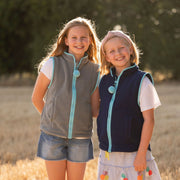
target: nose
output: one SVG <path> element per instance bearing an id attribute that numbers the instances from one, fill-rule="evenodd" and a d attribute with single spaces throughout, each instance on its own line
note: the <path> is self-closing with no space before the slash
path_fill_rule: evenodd
<path id="1" fill-rule="evenodd" d="M 81 43 L 82 42 L 82 38 L 77 38 L 77 42 Z"/>
<path id="2" fill-rule="evenodd" d="M 115 51 L 115 55 L 120 55 L 121 53 L 121 49 L 120 51 L 119 49 Z"/>

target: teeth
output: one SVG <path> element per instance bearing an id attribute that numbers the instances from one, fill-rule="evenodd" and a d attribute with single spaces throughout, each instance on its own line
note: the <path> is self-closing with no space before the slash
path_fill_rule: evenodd
<path id="1" fill-rule="evenodd" d="M 124 59 L 122 58 L 120 58 L 115 60 L 120 61 Z"/>

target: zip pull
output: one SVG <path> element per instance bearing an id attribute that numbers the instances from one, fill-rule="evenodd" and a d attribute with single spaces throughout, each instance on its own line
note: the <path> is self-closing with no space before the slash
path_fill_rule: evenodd
<path id="1" fill-rule="evenodd" d="M 80 71 L 76 69 L 75 69 L 73 73 L 73 75 L 76 79 L 77 78 L 80 76 Z"/>
<path id="2" fill-rule="evenodd" d="M 106 157 L 109 161 L 110 158 L 109 157 L 109 152 L 105 151 L 105 159 Z"/>

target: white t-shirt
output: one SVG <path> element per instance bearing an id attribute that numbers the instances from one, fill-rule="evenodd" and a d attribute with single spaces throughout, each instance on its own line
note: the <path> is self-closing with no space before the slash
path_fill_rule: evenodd
<path id="1" fill-rule="evenodd" d="M 154 86 L 151 82 L 148 77 L 145 77 L 142 82 L 141 88 L 140 90 L 140 94 L 139 101 L 141 112 L 145 111 L 146 110 L 154 108 L 154 109 L 161 105 L 161 103 L 158 96 L 157 92 Z M 41 72 L 50 80 L 51 80 L 53 68 L 53 63 L 52 58 L 51 58 L 47 60 L 41 69 Z"/>

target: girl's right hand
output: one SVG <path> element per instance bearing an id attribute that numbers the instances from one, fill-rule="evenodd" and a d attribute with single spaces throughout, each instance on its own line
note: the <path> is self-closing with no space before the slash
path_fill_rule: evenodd
<path id="1" fill-rule="evenodd" d="M 34 88 L 32 95 L 32 102 L 40 114 L 41 114 L 44 106 L 44 102 L 43 99 L 48 87 L 50 83 L 50 81 L 41 71 L 37 78 Z"/>
<path id="2" fill-rule="evenodd" d="M 146 153 L 142 152 L 142 153 L 138 151 L 136 157 L 134 161 L 134 165 L 135 171 L 140 172 L 144 171 L 146 168 Z"/>

